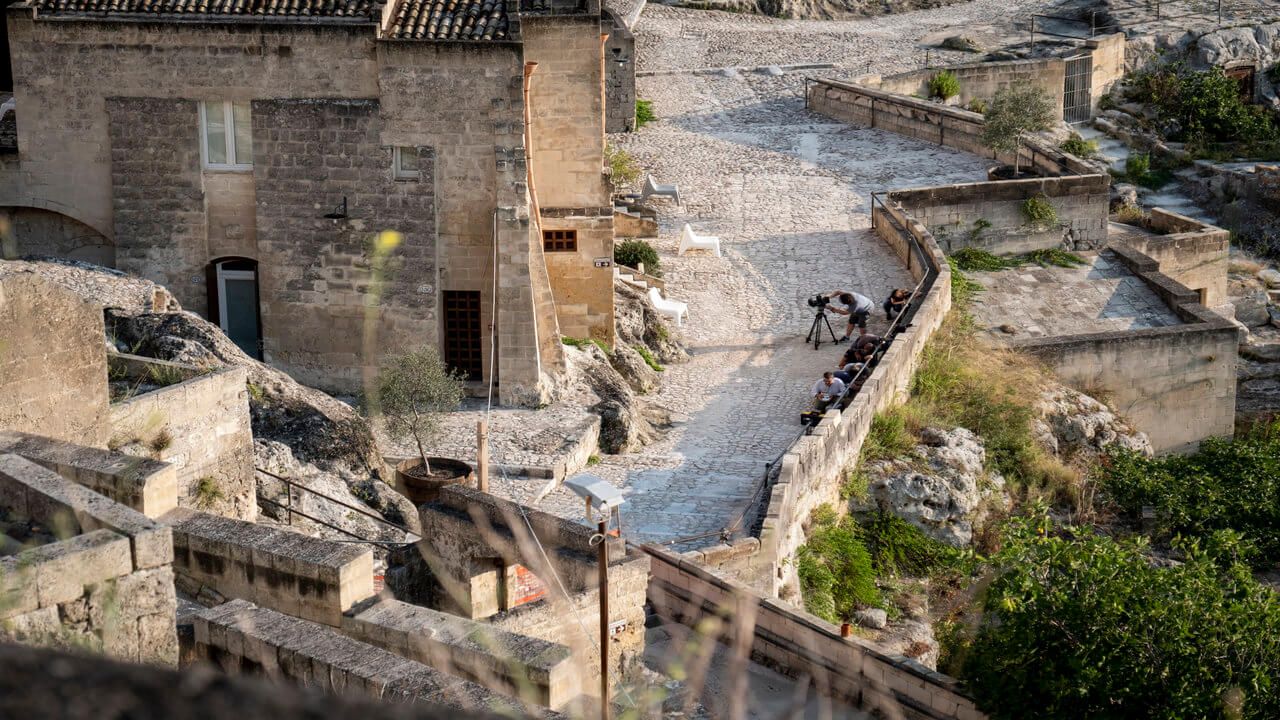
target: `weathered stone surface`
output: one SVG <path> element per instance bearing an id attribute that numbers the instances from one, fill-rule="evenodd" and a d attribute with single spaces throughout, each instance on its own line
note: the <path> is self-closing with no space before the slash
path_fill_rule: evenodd
<path id="1" fill-rule="evenodd" d="M 609 362 L 633 391 L 643 395 L 657 390 L 661 383 L 661 375 L 648 365 L 638 351 L 620 343 L 609 356 Z"/>
<path id="2" fill-rule="evenodd" d="M 1280 272 L 1273 268 L 1264 268 L 1257 273 L 1257 279 L 1262 282 L 1268 287 L 1275 288 L 1280 287 Z"/>
<path id="3" fill-rule="evenodd" d="M 1258 291 L 1236 301 L 1235 306 L 1235 319 L 1250 328 L 1268 324 L 1271 319 L 1267 311 L 1268 299 L 1265 292 Z"/>
<path id="4" fill-rule="evenodd" d="M 882 629 L 886 627 L 888 620 L 888 616 L 885 610 L 877 608 L 865 609 L 855 612 L 855 618 L 860 625 L 873 629 Z"/>
<path id="5" fill-rule="evenodd" d="M 1038 439 L 1051 452 L 1069 457 L 1081 452 L 1092 458 L 1112 445 L 1149 455 L 1153 452 L 1147 435 L 1136 430 L 1099 401 L 1087 395 L 1065 387 L 1055 387 L 1044 391 L 1034 407 L 1039 416 L 1032 427 Z"/>
<path id="6" fill-rule="evenodd" d="M 677 363 L 689 360 L 688 353 L 662 321 L 662 317 L 644 292 L 626 282 L 618 281 L 615 285 L 615 326 L 617 342 L 628 346 L 645 345 L 660 363 Z"/>
<path id="7" fill-rule="evenodd" d="M 1138 190 L 1136 186 L 1125 183 L 1118 183 L 1111 186 L 1110 208 L 1113 212 L 1123 207 L 1133 207 L 1137 205 L 1138 201 Z"/>
<path id="8" fill-rule="evenodd" d="M 979 483 L 985 459 L 983 441 L 967 429 L 957 428 L 949 431 L 927 427 L 921 434 L 922 444 L 916 446 L 911 457 L 878 462 L 868 467 L 870 496 L 881 510 L 905 519 L 933 538 L 957 546 L 965 546 L 971 541 L 974 517 L 981 498 Z"/>

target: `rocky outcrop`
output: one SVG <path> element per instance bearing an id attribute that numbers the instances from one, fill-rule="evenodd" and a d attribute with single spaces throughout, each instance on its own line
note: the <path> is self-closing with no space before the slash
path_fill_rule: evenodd
<path id="1" fill-rule="evenodd" d="M 647 348 L 659 363 L 679 363 L 689 360 L 688 352 L 673 336 L 663 323 L 660 315 L 645 293 L 629 283 L 617 281 L 615 285 L 615 330 L 618 344 L 630 347 L 641 345 Z"/>
<path id="2" fill-rule="evenodd" d="M 1039 441 L 1047 450 L 1068 460 L 1074 457 L 1095 457 L 1109 447 L 1114 446 L 1150 455 L 1153 449 L 1146 434 L 1135 429 L 1102 403 L 1090 396 L 1071 389 L 1059 386 L 1044 391 L 1034 406 L 1038 416 L 1033 425 L 1033 432 Z"/>
<path id="3" fill-rule="evenodd" d="M 569 382 L 588 395 L 583 400 L 601 419 L 599 447 L 607 453 L 617 454 L 635 451 L 660 436 L 659 428 L 671 423 L 667 413 L 641 397 L 611 363 L 611 358 L 595 345 L 591 344 L 580 350 L 566 347 Z"/>
<path id="4" fill-rule="evenodd" d="M 967 546 L 972 542 L 973 527 L 983 494 L 982 485 L 992 488 L 1003 486 L 1004 480 L 998 475 L 987 476 L 984 470 L 985 450 L 982 439 L 965 428 L 944 429 L 926 428 L 921 434 L 921 441 L 908 456 L 874 463 L 867 468 L 870 498 L 880 510 L 903 518 L 932 538 L 959 547 Z"/>

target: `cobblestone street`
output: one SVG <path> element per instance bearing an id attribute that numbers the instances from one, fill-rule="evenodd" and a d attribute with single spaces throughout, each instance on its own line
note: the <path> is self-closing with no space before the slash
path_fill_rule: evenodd
<path id="1" fill-rule="evenodd" d="M 635 541 L 663 541 L 717 531 L 733 523 L 749 504 L 769 462 L 779 456 L 801 431 L 799 415 L 809 404 L 808 390 L 825 369 L 834 369 L 844 347 L 826 344 L 818 351 L 802 343 L 814 316 L 804 299 L 820 292 L 855 289 L 877 301 L 870 330 L 877 333 L 886 325 L 878 306 L 892 288 L 911 286 L 911 278 L 893 252 L 869 230 L 870 192 L 983 179 L 988 162 L 972 155 L 880 131 L 846 125 L 805 110 L 803 99 L 804 73 L 775 71 L 684 73 L 638 77 L 638 96 L 651 101 L 660 121 L 634 133 L 610 136 L 611 143 L 630 152 L 661 183 L 678 183 L 686 206 L 660 205 L 660 238 L 651 241 L 661 256 L 669 297 L 689 303 L 690 319 L 679 332 L 693 360 L 666 368 L 662 390 L 649 398 L 685 419 L 640 453 L 605 457 L 589 471 L 625 490 L 624 532 Z M 888 22 L 896 33 L 922 18 L 937 26 L 962 21 L 961 14 L 978 13 L 990 20 L 1009 16 L 1009 4 L 978 0 L 951 9 L 862 21 L 808 24 L 743 16 L 750 33 L 739 33 L 719 15 L 650 5 L 639 24 L 639 70 L 751 63 L 754 43 L 767 37 L 766 25 L 788 33 L 814 33 L 810 51 L 823 46 L 849 67 L 875 58 L 909 66 L 911 42 L 875 28 Z M 698 233 L 720 236 L 723 258 L 702 250 L 676 257 L 680 229 L 688 221 Z M 542 499 L 539 508 L 580 519 L 582 503 L 562 487 Z M 866 35 L 858 43 L 826 45 L 834 25 L 839 32 Z M 773 62 L 821 62 L 817 55 L 783 56 Z M 838 336 L 843 333 L 843 316 L 828 314 Z M 702 28 L 699 32 L 680 33 L 686 21 Z M 1045 2 L 1013 3 L 1033 7 Z"/>

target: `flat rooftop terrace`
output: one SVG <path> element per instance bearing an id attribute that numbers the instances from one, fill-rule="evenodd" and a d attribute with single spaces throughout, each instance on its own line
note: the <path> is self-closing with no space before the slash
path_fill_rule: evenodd
<path id="1" fill-rule="evenodd" d="M 1022 267 L 997 271 L 971 273 L 972 278 L 987 288 L 977 296 L 974 308 L 975 319 L 1001 341 L 1015 341 L 1035 338 L 1142 329 L 1179 325 L 1184 323 L 1139 277 L 1134 274 L 1111 252 L 1105 250 L 1097 254 L 1081 255 L 1086 263 L 1074 268 L 1029 264 Z"/>

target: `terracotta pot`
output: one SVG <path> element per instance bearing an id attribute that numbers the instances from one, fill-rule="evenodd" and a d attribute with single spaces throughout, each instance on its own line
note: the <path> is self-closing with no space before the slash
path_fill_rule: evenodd
<path id="1" fill-rule="evenodd" d="M 395 469 L 396 490 L 409 499 L 415 506 L 432 501 L 438 497 L 440 489 L 448 485 L 461 483 L 471 485 L 474 480 L 474 471 L 468 463 L 451 458 L 435 457 L 428 458 L 432 472 L 452 471 L 451 476 L 443 479 L 428 479 L 417 477 L 408 473 L 409 469 L 421 466 L 422 462 L 421 458 L 415 457 L 400 462 Z"/>

